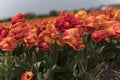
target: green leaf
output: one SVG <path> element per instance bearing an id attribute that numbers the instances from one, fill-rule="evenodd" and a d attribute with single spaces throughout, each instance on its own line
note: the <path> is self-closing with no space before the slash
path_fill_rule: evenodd
<path id="1" fill-rule="evenodd" d="M 37 74 L 37 80 L 44 80 L 41 72 L 40 72 L 38 73 Z"/>

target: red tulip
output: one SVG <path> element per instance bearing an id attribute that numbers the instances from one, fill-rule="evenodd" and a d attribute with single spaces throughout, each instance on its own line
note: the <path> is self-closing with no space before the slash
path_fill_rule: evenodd
<path id="1" fill-rule="evenodd" d="M 76 26 L 76 23 L 77 25 L 79 21 L 75 22 L 77 21 L 75 20 L 76 18 L 75 19 L 74 13 L 70 12 L 61 12 L 59 16 L 57 17 L 56 24 L 57 29 L 61 32 L 63 32 L 68 29 L 72 28 Z"/>
<path id="2" fill-rule="evenodd" d="M 0 24 L 0 40 L 4 38 L 8 35 L 8 30 L 3 26 L 5 25 Z"/>
<path id="3" fill-rule="evenodd" d="M 98 31 L 94 31 L 96 32 L 92 33 L 91 38 L 96 42 L 100 42 L 104 40 L 107 36 L 107 32 L 104 30 L 100 30 Z"/>
<path id="4" fill-rule="evenodd" d="M 22 80 L 33 80 L 34 76 L 35 75 L 31 72 L 26 71 L 26 72 L 22 74 L 21 79 Z"/>
<path id="5" fill-rule="evenodd" d="M 11 21 L 13 25 L 19 22 L 25 22 L 25 18 L 23 14 L 20 13 L 18 14 L 14 16 L 13 16 Z"/>

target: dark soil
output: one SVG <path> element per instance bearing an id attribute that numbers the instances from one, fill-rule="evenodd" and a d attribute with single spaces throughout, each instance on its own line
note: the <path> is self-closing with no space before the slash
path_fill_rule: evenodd
<path id="1" fill-rule="evenodd" d="M 110 60 L 106 63 L 104 68 L 102 69 L 101 70 L 97 76 L 96 76 L 94 80 L 120 80 L 120 59 L 113 59 L 111 60 Z"/>

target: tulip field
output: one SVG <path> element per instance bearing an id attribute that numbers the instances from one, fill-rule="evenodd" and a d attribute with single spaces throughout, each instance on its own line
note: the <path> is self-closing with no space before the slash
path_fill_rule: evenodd
<path id="1" fill-rule="evenodd" d="M 100 76 L 108 62 L 112 60 L 120 60 L 120 9 L 118 8 L 113 8 L 111 7 L 105 10 L 94 11 L 88 12 L 84 10 L 80 10 L 76 13 L 71 11 L 72 12 L 63 11 L 57 16 L 55 17 L 43 18 L 31 20 L 27 20 L 24 15 L 25 14 L 19 13 L 12 17 L 11 22 L 7 23 L 0 23 L 0 80 L 116 80 L 120 80 L 120 73 L 119 76 L 115 79 L 112 77 L 109 79 L 102 79 Z"/>

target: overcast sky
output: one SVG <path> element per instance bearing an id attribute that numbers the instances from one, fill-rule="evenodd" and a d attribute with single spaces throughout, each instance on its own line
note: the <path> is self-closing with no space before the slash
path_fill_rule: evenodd
<path id="1" fill-rule="evenodd" d="M 11 16 L 12 16 L 18 13 L 24 13 L 33 12 L 37 14 L 40 14 L 47 13 L 51 10 L 59 10 L 57 11 L 66 10 L 71 10 L 85 8 L 83 9 L 88 9 L 92 7 L 97 7 L 101 5 L 105 5 L 114 4 L 120 4 L 120 0 L 0 0 L 0 20 L 1 18 L 5 18 Z"/>

